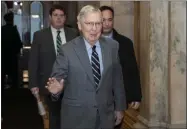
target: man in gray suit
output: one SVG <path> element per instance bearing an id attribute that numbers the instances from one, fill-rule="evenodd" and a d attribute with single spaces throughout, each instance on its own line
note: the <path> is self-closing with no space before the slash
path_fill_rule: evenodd
<path id="1" fill-rule="evenodd" d="M 71 40 L 76 37 L 78 33 L 75 29 L 67 27 L 64 26 L 64 25 L 66 18 L 66 14 L 64 8 L 59 5 L 53 5 L 49 12 L 49 19 L 50 17 L 51 26 L 48 28 L 35 32 L 34 35 L 33 41 L 30 54 L 29 67 L 29 88 L 31 89 L 32 93 L 38 92 L 44 96 L 46 104 L 48 105 L 49 111 L 49 129 L 60 129 L 60 113 L 61 103 L 60 98 L 57 102 L 56 100 L 55 102 L 51 100 L 51 94 L 46 90 L 45 86 L 51 73 L 53 64 L 55 60 L 57 55 L 59 54 L 60 46 Z"/>
<path id="2" fill-rule="evenodd" d="M 77 18 L 78 20 L 78 29 L 82 32 L 82 36 L 80 36 L 74 39 L 61 47 L 59 56 L 57 58 L 54 64 L 52 72 L 52 79 L 50 77 L 46 87 L 53 96 L 57 98 L 62 91 L 64 95 L 62 99 L 61 118 L 61 129 L 113 129 L 115 125 L 117 125 L 121 123 L 123 116 L 123 112 L 126 108 L 126 104 L 125 95 L 122 76 L 121 69 L 118 58 L 118 43 L 114 40 L 101 37 L 102 21 L 102 17 L 101 13 L 99 9 L 89 5 L 82 8 Z"/>

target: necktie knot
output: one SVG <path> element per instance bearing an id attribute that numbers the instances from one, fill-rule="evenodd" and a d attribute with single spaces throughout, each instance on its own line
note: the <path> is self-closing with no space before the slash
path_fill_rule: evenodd
<path id="1" fill-rule="evenodd" d="M 94 52 L 96 48 L 95 44 L 92 48 L 92 49 Z"/>
<path id="2" fill-rule="evenodd" d="M 59 29 L 57 32 L 58 36 L 59 35 L 61 31 Z"/>

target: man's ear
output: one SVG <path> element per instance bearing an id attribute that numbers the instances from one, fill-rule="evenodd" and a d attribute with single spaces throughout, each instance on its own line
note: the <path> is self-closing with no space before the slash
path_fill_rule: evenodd
<path id="1" fill-rule="evenodd" d="M 64 15 L 64 19 L 66 22 L 66 15 Z"/>
<path id="2" fill-rule="evenodd" d="M 81 23 L 78 21 L 77 23 L 79 31 L 81 31 L 82 27 L 81 29 Z"/>

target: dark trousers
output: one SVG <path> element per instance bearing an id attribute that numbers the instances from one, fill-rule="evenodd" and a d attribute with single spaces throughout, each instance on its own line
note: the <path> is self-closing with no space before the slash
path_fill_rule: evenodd
<path id="1" fill-rule="evenodd" d="M 45 101 L 48 107 L 49 111 L 49 129 L 60 129 L 60 116 L 61 112 L 60 114 L 61 106 L 61 99 L 60 99 L 57 101 L 52 101 L 50 94 L 49 96 L 47 96 L 45 97 Z"/>
<path id="2" fill-rule="evenodd" d="M 19 77 L 18 76 L 18 57 L 16 56 L 6 56 L 8 57 L 2 56 L 2 65 L 1 69 L 2 68 L 1 78 L 2 84 L 1 82 L 2 86 L 1 85 L 2 89 L 4 88 L 6 81 L 5 83 L 5 78 L 7 74 L 9 79 L 10 78 L 12 81 L 12 88 L 18 88 Z"/>

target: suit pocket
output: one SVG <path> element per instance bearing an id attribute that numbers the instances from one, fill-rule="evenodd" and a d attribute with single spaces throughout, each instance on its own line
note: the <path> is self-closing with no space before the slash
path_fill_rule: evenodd
<path id="1" fill-rule="evenodd" d="M 112 98 L 111 100 L 107 102 L 106 109 L 107 112 L 113 112 L 114 110 L 114 100 Z"/>
<path id="2" fill-rule="evenodd" d="M 73 99 L 69 98 L 63 98 L 63 102 L 61 102 L 65 105 L 74 106 L 82 106 L 82 102 L 81 102 L 78 100 L 71 98 Z"/>
<path id="3" fill-rule="evenodd" d="M 75 100 L 67 99 L 63 99 L 63 101 L 61 109 L 61 120 L 63 124 L 62 123 L 62 128 L 67 129 L 78 129 L 79 127 L 83 129 L 82 127 L 81 127 L 85 117 L 84 116 L 84 111 L 83 107 L 80 106 L 82 105 L 79 101 Z"/>

